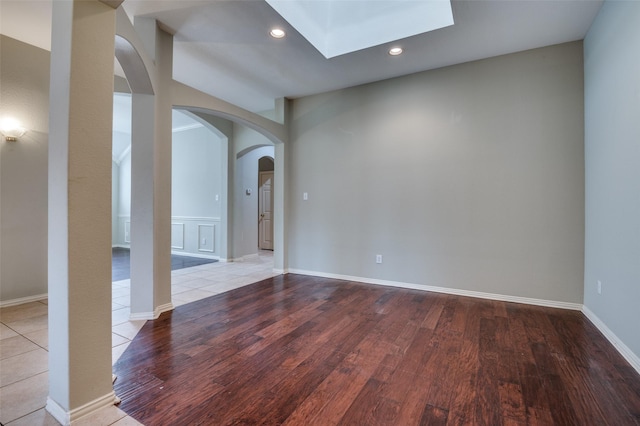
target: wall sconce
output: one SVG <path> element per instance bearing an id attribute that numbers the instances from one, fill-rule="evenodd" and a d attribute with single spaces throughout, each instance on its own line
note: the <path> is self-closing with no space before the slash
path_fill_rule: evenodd
<path id="1" fill-rule="evenodd" d="M 3 118 L 0 122 L 0 132 L 4 137 L 6 141 L 13 142 L 17 141 L 17 139 L 24 135 L 27 129 L 21 126 L 21 124 L 18 120 L 11 118 Z"/>

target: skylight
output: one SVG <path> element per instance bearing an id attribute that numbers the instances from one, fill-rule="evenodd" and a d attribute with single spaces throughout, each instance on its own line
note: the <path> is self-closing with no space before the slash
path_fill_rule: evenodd
<path id="1" fill-rule="evenodd" d="M 311 1 L 265 0 L 275 10 L 327 58 L 333 57 L 453 25 L 453 18 L 450 0 L 319 0 Z"/>

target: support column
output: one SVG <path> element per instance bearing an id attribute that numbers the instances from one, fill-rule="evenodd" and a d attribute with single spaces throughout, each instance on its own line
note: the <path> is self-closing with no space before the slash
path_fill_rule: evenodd
<path id="1" fill-rule="evenodd" d="M 221 199 L 221 237 L 220 260 L 225 262 L 233 258 L 233 207 L 234 187 L 235 183 L 234 174 L 235 172 L 234 137 L 227 137 L 227 142 L 222 144 L 221 155 L 221 174 L 222 178 Z"/>
<path id="2" fill-rule="evenodd" d="M 287 227 L 287 212 L 288 176 L 286 150 L 287 146 L 283 143 L 277 143 L 274 147 L 274 248 L 274 272 L 285 273 L 288 271 L 288 251 L 287 241 L 288 236 Z"/>
<path id="3" fill-rule="evenodd" d="M 171 155 L 172 109 L 170 89 L 172 81 L 173 37 L 159 28 L 154 20 L 147 18 L 136 18 L 135 27 L 147 50 L 152 55 L 156 66 L 155 95 L 132 93 L 132 155 L 131 260 L 131 319 L 156 319 L 162 312 L 174 309 L 171 300 Z"/>
<path id="4" fill-rule="evenodd" d="M 53 1 L 51 68 L 49 152 L 48 272 L 49 314 L 49 395 L 46 408 L 59 422 L 66 425 L 78 418 L 115 402 L 111 376 L 111 158 L 115 9 L 97 0 Z"/>
<path id="5" fill-rule="evenodd" d="M 274 268 L 274 272 L 286 273 L 288 270 L 288 232 L 287 223 L 288 207 L 289 175 L 287 155 L 287 145 L 284 143 L 276 143 L 274 149 L 274 160 L 275 164 L 274 171 Z M 290 101 L 284 98 L 276 100 L 275 106 L 276 114 L 275 121 L 287 125 L 290 121 Z"/>

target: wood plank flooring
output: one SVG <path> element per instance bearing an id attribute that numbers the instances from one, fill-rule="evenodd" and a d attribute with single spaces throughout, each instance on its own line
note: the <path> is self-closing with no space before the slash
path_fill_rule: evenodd
<path id="1" fill-rule="evenodd" d="M 114 388 L 122 401 L 120 408 L 145 425 L 531 425 L 640 425 L 640 377 L 581 313 L 576 312 L 287 274 L 176 308 L 147 323 L 114 367 L 118 377 Z"/>

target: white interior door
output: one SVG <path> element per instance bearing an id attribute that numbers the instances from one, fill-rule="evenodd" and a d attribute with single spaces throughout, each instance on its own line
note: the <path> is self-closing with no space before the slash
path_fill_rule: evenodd
<path id="1" fill-rule="evenodd" d="M 259 172 L 259 206 L 258 229 L 259 232 L 258 241 L 260 249 L 273 250 L 273 188 L 272 190 L 273 184 L 274 171 Z"/>

